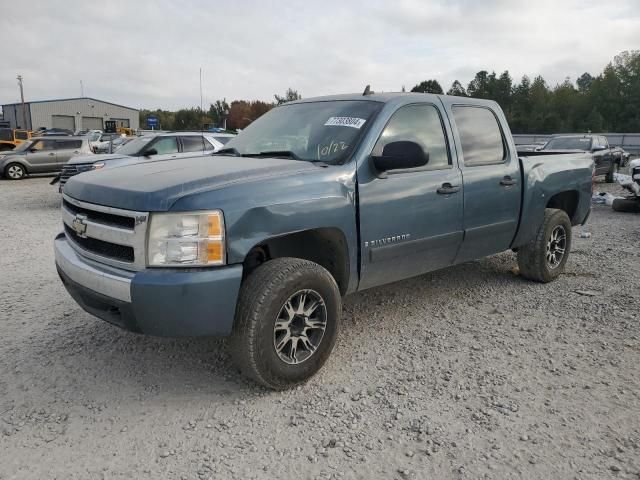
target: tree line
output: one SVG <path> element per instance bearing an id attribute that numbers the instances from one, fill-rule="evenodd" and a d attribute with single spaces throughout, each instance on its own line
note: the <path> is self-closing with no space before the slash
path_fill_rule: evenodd
<path id="1" fill-rule="evenodd" d="M 141 128 L 146 128 L 148 116 L 154 116 L 158 118 L 159 128 L 165 130 L 193 130 L 208 129 L 213 127 L 234 130 L 242 129 L 275 106 L 291 101 L 301 99 L 301 95 L 295 90 L 289 88 L 283 96 L 274 95 L 274 102 L 266 102 L 258 100 L 251 101 L 243 100 L 234 100 L 229 103 L 225 99 L 219 100 L 211 104 L 208 110 L 204 110 L 199 107 L 186 108 L 175 111 L 171 111 L 159 109 L 153 110 L 144 109 L 140 110 L 139 117 Z"/>
<path id="2" fill-rule="evenodd" d="M 503 109 L 513 133 L 534 134 L 581 132 L 640 132 L 640 51 L 625 51 L 616 56 L 598 75 L 583 73 L 575 82 L 568 78 L 554 86 L 550 86 L 541 75 L 531 78 L 525 75 L 516 84 L 508 71 L 499 74 L 485 70 L 479 71 L 466 87 L 458 80 L 454 81 L 445 94 L 495 100 Z M 163 110 L 140 110 L 140 124 L 144 129 L 148 115 L 158 116 L 160 128 L 167 130 L 195 130 L 212 127 L 225 127 L 230 130 L 242 129 L 275 106 L 290 101 L 302 98 L 297 91 L 289 88 L 283 96 L 274 95 L 274 102 L 235 100 L 227 103 L 226 99 L 218 100 L 205 111 L 198 108 L 186 108 L 174 112 Z M 410 91 L 441 94 L 445 93 L 437 79 L 428 79 L 414 86 Z"/>
<path id="3" fill-rule="evenodd" d="M 640 132 L 640 51 L 625 51 L 618 55 L 596 76 L 584 72 L 574 83 L 568 76 L 562 83 L 550 87 L 541 75 L 532 80 L 527 76 L 522 77 L 519 83 L 515 83 L 507 70 L 499 74 L 483 70 L 477 73 L 465 89 L 458 79 L 454 81 L 446 94 L 495 100 L 504 111 L 513 133 L 538 134 L 581 132 L 618 132 L 623 133 Z M 436 79 L 430 79 L 415 85 L 410 91 L 444 94 L 442 87 Z"/>

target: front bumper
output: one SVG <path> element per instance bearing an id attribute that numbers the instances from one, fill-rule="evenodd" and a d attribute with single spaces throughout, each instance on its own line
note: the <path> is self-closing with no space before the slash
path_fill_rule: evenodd
<path id="1" fill-rule="evenodd" d="M 220 268 L 194 269 L 148 269 L 137 272 L 131 272 L 107 266 L 81 256 L 69 245 L 63 233 L 56 237 L 54 244 L 57 271 L 68 292 L 84 310 L 101 319 L 128 330 L 151 335 L 171 337 L 226 336 L 231 333 L 242 275 L 242 265 L 234 265 Z"/>

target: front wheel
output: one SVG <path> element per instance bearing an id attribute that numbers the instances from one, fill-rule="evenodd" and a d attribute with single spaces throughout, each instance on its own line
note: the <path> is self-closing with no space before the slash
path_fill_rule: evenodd
<path id="1" fill-rule="evenodd" d="M 526 278 L 543 283 L 550 282 L 559 276 L 563 271 L 569 255 L 571 244 L 572 225 L 568 216 L 563 210 L 546 208 L 544 219 L 535 236 L 528 244 L 518 249 L 518 264 L 521 275 Z"/>
<path id="2" fill-rule="evenodd" d="M 331 353 L 340 327 L 341 299 L 337 284 L 329 272 L 318 264 L 305 260 L 293 258 L 280 258 L 266 262 L 250 274 L 243 283 L 239 297 L 234 328 L 230 342 L 231 354 L 236 364 L 244 374 L 266 387 L 279 390 L 292 387 L 307 380 L 321 368 Z"/>
<path id="3" fill-rule="evenodd" d="M 5 169 L 4 174 L 6 178 L 13 180 L 20 180 L 26 176 L 26 171 L 24 167 L 18 163 L 10 163 Z"/>

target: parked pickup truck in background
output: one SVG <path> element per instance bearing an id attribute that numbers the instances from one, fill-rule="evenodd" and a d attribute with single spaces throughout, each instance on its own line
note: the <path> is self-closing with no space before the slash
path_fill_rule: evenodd
<path id="1" fill-rule="evenodd" d="M 449 96 L 398 93 L 332 96 L 286 103 L 260 117 L 214 156 L 130 165 L 72 177 L 64 188 L 62 212 L 64 231 L 54 239 L 57 270 L 69 293 L 88 313 L 135 332 L 164 336 L 231 336 L 230 351 L 241 370 L 259 383 L 278 390 L 302 382 L 318 371 L 329 356 L 340 330 L 341 296 L 511 249 L 516 250 L 521 276 L 539 282 L 550 282 L 562 272 L 570 252 L 572 225 L 584 224 L 590 213 L 593 160 L 587 153 L 519 158 L 503 113 L 496 102 Z"/>
<path id="2" fill-rule="evenodd" d="M 539 150 L 544 153 L 567 153 L 579 151 L 587 152 L 591 154 L 593 158 L 595 169 L 595 175 L 604 175 L 607 183 L 614 183 L 614 174 L 618 172 L 620 168 L 625 165 L 626 158 L 622 153 L 622 149 L 615 149 L 610 146 L 606 137 L 602 135 L 557 135 L 552 138 Z"/>

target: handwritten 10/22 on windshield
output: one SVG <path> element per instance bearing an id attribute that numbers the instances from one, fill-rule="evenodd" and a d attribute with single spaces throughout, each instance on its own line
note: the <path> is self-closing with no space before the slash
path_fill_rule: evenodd
<path id="1" fill-rule="evenodd" d="M 323 145 L 325 146 L 319 145 L 317 147 L 317 156 L 318 160 L 336 153 L 340 152 L 349 148 L 349 146 L 343 141 L 337 142 L 331 141 L 330 145 Z"/>

